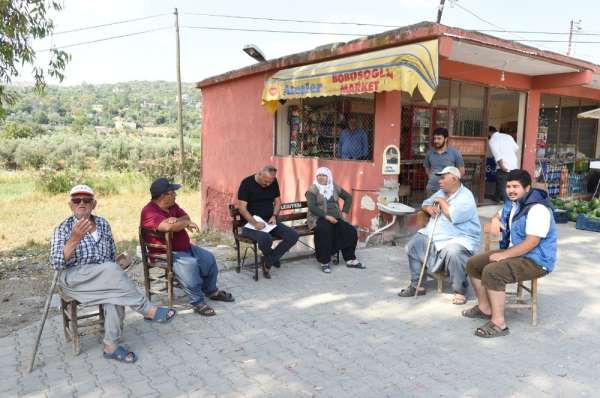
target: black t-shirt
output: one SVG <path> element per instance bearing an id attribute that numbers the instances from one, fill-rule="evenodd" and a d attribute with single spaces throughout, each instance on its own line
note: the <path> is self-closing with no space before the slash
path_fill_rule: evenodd
<path id="1" fill-rule="evenodd" d="M 259 215 L 263 220 L 267 221 L 272 217 L 274 209 L 274 199 L 281 196 L 278 183 L 276 178 L 268 187 L 263 187 L 256 182 L 254 174 L 247 177 L 241 182 L 238 193 L 238 199 L 248 203 L 247 208 L 251 215 Z"/>

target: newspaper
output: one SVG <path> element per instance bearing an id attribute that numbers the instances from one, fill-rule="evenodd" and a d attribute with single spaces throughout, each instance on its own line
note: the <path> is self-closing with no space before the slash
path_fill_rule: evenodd
<path id="1" fill-rule="evenodd" d="M 265 226 L 264 228 L 259 231 L 263 232 L 268 233 L 272 230 L 278 226 L 275 224 L 270 224 L 268 223 L 259 216 L 254 214 L 253 218 L 257 221 L 264 224 Z M 254 230 L 258 230 L 250 223 L 246 223 L 243 227 Z"/>

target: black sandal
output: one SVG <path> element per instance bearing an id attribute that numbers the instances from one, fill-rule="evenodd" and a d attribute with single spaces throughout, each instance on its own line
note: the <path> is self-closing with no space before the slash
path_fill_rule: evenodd
<path id="1" fill-rule="evenodd" d="M 474 334 L 479 337 L 486 338 L 493 338 L 498 337 L 505 336 L 509 334 L 509 328 L 507 327 L 503 328 L 503 329 L 491 321 L 488 321 L 487 323 L 476 329 Z"/>
<path id="2" fill-rule="evenodd" d="M 416 289 L 414 286 L 410 286 L 406 288 L 401 290 L 398 294 L 398 296 L 403 297 L 411 297 L 415 296 Z M 423 290 L 419 290 L 417 294 L 417 296 L 421 296 L 426 295 L 426 291 L 425 289 Z"/>
<path id="3" fill-rule="evenodd" d="M 216 315 L 216 312 L 211 307 L 206 304 L 202 304 L 194 307 L 194 312 L 198 313 L 200 315 L 209 317 L 212 316 Z"/>

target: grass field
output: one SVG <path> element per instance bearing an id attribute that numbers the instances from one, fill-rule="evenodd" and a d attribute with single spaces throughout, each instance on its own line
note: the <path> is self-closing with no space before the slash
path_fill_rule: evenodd
<path id="1" fill-rule="evenodd" d="M 17 250 L 37 247 L 41 250 L 47 250 L 53 229 L 70 214 L 67 194 L 51 195 L 36 190 L 35 175 L 25 172 L 12 172 L 0 171 L 0 254 L 5 254 Z M 128 250 L 135 246 L 141 208 L 150 200 L 148 189 L 150 182 L 141 177 L 134 182 L 119 187 L 119 193 L 108 196 L 98 195 L 95 213 L 107 219 L 112 227 L 113 234 L 119 250 Z M 190 215 L 194 221 L 200 222 L 200 191 L 187 191 L 183 189 L 178 192 L 177 201 Z M 120 176 L 114 176 L 118 180 Z"/>

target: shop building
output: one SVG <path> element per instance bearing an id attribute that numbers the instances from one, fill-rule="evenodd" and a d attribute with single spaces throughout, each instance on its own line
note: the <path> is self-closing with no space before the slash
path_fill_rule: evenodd
<path id="1" fill-rule="evenodd" d="M 203 92 L 202 136 L 202 225 L 226 231 L 230 228 L 227 204 L 235 202 L 240 181 L 267 163 L 276 165 L 283 202 L 302 200 L 317 168 L 325 165 L 332 170 L 335 181 L 353 194 L 352 223 L 366 229 L 377 227 L 378 211 L 375 205 L 385 180 L 399 182 L 402 201 L 417 204 L 423 199 L 426 178 L 422 162 L 436 127 L 445 127 L 450 131 L 450 143 L 462 152 L 466 165 L 465 183 L 481 202 L 485 197 L 488 126 L 492 125 L 514 136 L 521 149 L 520 160 L 522 166 L 547 184 L 554 196 L 557 169 L 567 166 L 571 173 L 567 195 L 581 195 L 587 192 L 587 163 L 600 155 L 598 120 L 578 118 L 580 113 L 600 107 L 600 66 L 578 59 L 534 48 L 481 33 L 433 23 L 420 23 L 357 40 L 320 47 L 313 50 L 259 63 L 200 81 L 197 85 Z M 344 131 L 349 128 L 361 131 L 349 151 L 345 146 L 349 140 Z"/>

